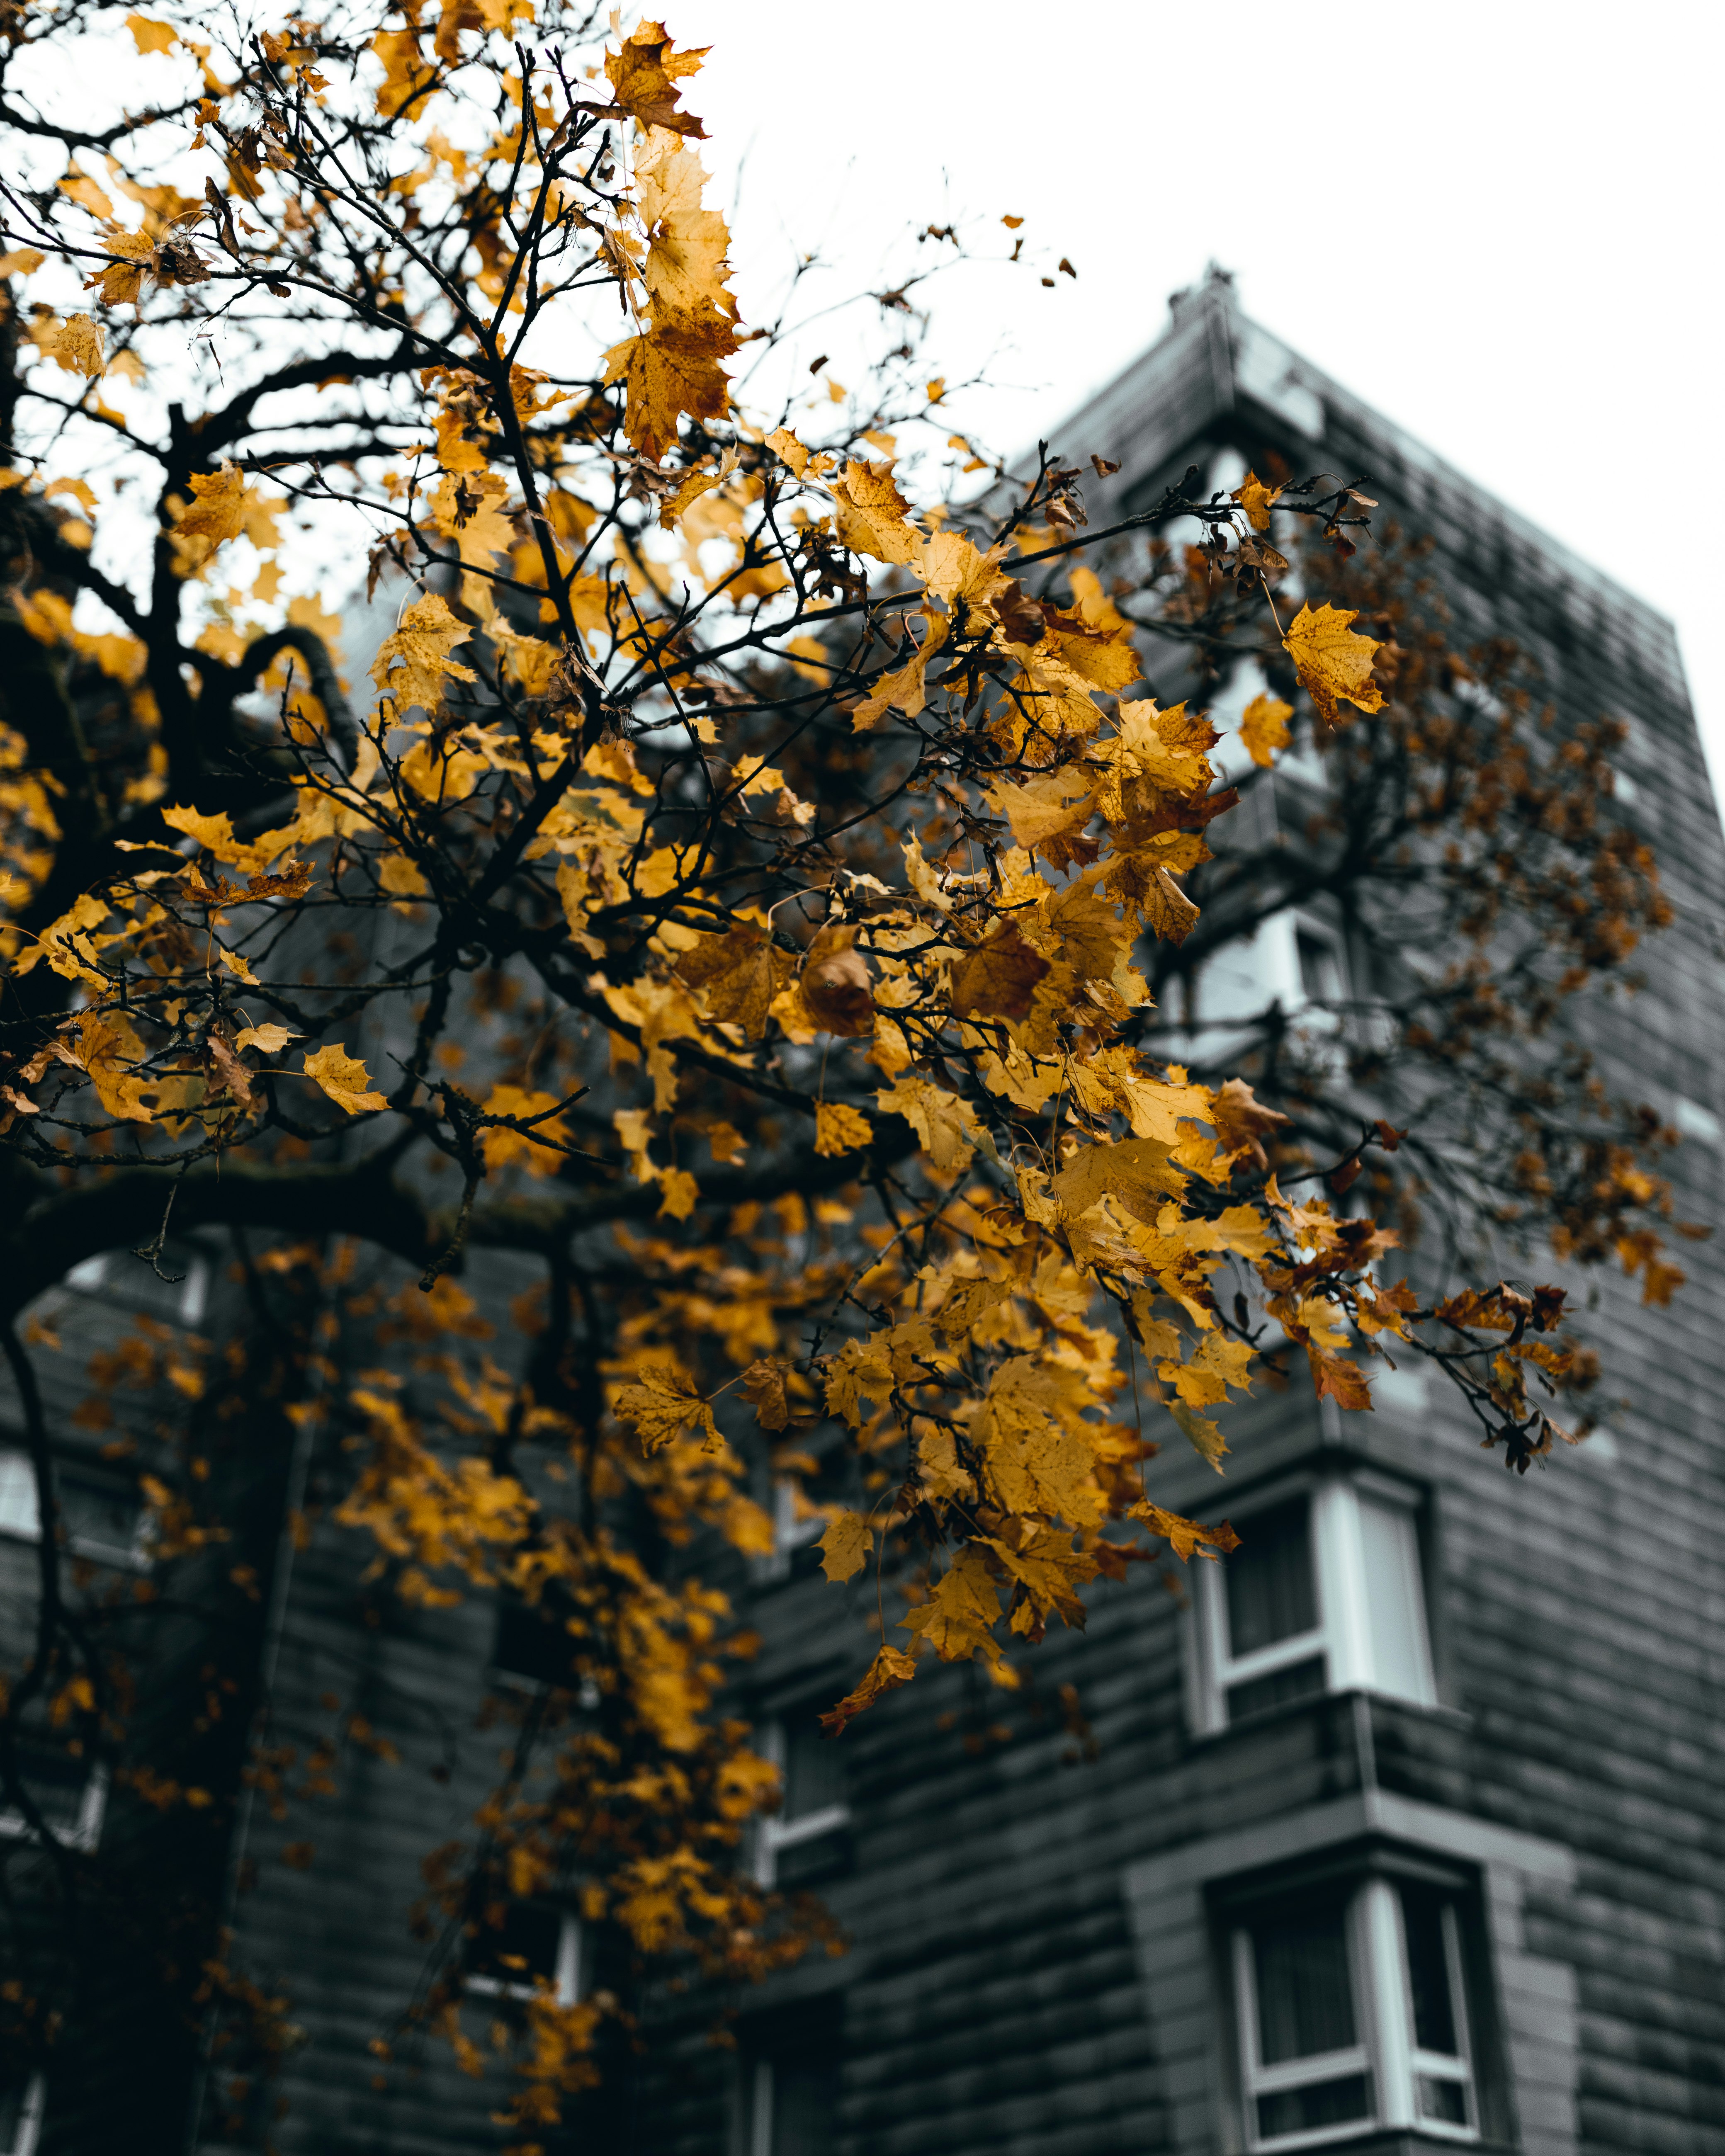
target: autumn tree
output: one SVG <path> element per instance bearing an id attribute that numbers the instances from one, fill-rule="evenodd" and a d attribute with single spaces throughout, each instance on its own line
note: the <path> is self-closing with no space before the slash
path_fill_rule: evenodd
<path id="1" fill-rule="evenodd" d="M 563 1642 L 564 1681 L 517 1722 L 507 1775 L 468 1835 L 428 1856 L 425 1983 L 393 2015 L 465 2045 L 454 2005 L 506 1895 L 576 1877 L 620 1976 L 572 2005 L 542 1992 L 520 2030 L 511 2112 L 526 2147 L 593 2077 L 652 1969 L 752 1976 L 803 1951 L 820 1922 L 755 1885 L 738 1847 L 778 1784 L 732 1707 L 736 1619 L 715 1572 L 771 1544 L 767 1478 L 819 1484 L 829 1574 L 879 1572 L 886 1635 L 828 1719 L 833 1735 L 927 1659 L 987 1658 L 1081 1619 L 1091 1583 L 1235 1543 L 1147 1499 L 1138 1466 L 1162 1435 L 1219 1454 L 1214 1409 L 1262 1381 L 1371 1407 L 1362 1353 L 1430 1358 L 1516 1466 L 1550 1449 L 1555 1394 L 1584 1366 L 1546 1262 L 1619 1255 L 1664 1295 L 1656 1125 L 1602 1100 L 1564 1014 L 1663 919 L 1651 862 L 1608 815 L 1609 733 L 1550 722 L 1518 654 L 1458 649 L 1410 546 L 1373 531 L 1369 475 L 1258 475 L 1086 526 L 1085 443 L 1018 474 L 953 435 L 902 286 L 879 300 L 882 358 L 860 392 L 764 391 L 794 317 L 744 326 L 686 100 L 701 61 L 651 22 L 608 32 L 547 0 L 345 4 L 315 20 L 54 0 L 4 17 L 5 234 L 4 1001 L 0 1005 L 7 1345 L 40 1524 L 37 1605 L 0 1713 L 0 1782 L 27 1830 L 11 1844 L 9 2042 L 33 2058 L 92 2009 L 84 1938 L 126 1910 L 173 2015 L 266 2063 L 287 2011 L 222 1954 L 219 1848 L 234 1813 L 373 1740 L 344 1706 L 308 1756 L 270 1729 L 265 1656 L 211 1693 L 208 1782 L 168 1773 L 136 1677 L 152 1624 L 258 1624 L 298 1414 L 330 1417 L 340 1477 L 295 1514 L 298 1533 L 365 1538 L 370 1591 L 422 1604 L 505 1589 Z M 112 1250 L 162 1271 L 177 1232 L 229 1236 L 244 1313 L 203 1366 L 162 1337 L 95 1374 L 177 1387 L 182 1436 L 128 1451 L 148 1521 L 150 1574 L 124 1594 L 70 1566 L 29 1306 L 71 1268 Z M 125 1869 L 55 1826 L 27 1764 L 44 1743 L 103 1760 L 126 1800 L 187 1825 L 171 1924 Z M 1305 990 L 1215 1000 L 1225 957 L 1299 908 L 1335 923 L 1348 966 Z M 475 1304 L 505 1257 L 536 1276 L 500 1341 Z M 1262 682 L 1224 739 L 1207 714 L 1245 667 Z M 1297 844 L 1269 843 L 1270 800 L 1304 802 Z M 210 1477 L 200 1429 L 226 1418 L 232 1471 Z M 259 1400 L 285 1404 L 280 1443 L 243 1441 Z M 992 240 L 932 229 L 922 259 Z M 1043 270 L 1002 234 L 1003 279 Z"/>

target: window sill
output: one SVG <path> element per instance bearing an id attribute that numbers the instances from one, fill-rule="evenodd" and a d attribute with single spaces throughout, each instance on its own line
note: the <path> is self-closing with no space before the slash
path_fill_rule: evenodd
<path id="1" fill-rule="evenodd" d="M 1216 1727 L 1189 1729 L 1189 1740 L 1194 1749 L 1213 1747 L 1241 1733 L 1260 1732 L 1280 1721 L 1289 1721 L 1337 1702 L 1362 1698 L 1370 1706 L 1384 1707 L 1460 1734 L 1471 1732 L 1476 1723 L 1472 1714 L 1442 1702 L 1418 1702 L 1357 1687 L 1342 1691 L 1325 1691 L 1256 1710 Z"/>

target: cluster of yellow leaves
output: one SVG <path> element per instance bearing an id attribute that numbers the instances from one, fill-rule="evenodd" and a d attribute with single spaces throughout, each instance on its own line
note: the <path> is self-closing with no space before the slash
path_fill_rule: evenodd
<path id="1" fill-rule="evenodd" d="M 722 214 L 702 206 L 705 170 L 686 141 L 705 133 L 698 120 L 680 111 L 675 82 L 699 68 L 701 52 L 675 53 L 661 24 L 644 22 L 605 63 L 619 110 L 629 114 L 642 133 L 635 159 L 635 204 L 645 248 L 629 263 L 626 285 L 643 288 L 645 315 L 637 332 L 607 354 L 604 382 L 624 387 L 627 437 L 641 454 L 657 462 L 676 440 L 683 417 L 705 421 L 721 418 L 729 408 L 729 383 L 722 364 L 737 347 L 737 305 L 726 282 L 729 231 Z M 701 489 L 685 480 L 680 502 L 685 506 Z"/>

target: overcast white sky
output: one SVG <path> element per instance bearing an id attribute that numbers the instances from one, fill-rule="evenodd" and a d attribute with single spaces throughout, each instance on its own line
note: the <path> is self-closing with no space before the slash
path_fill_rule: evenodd
<path id="1" fill-rule="evenodd" d="M 1001 446 L 1029 443 L 1161 331 L 1168 297 L 1214 257 L 1236 273 L 1245 311 L 1474 478 L 1676 619 L 1716 781 L 1725 780 L 1725 683 L 1711 514 L 1722 336 L 1720 90 L 1725 9 L 1665 0 L 1640 8 L 1529 0 L 1193 5 L 884 0 L 666 0 L 662 13 L 675 41 L 716 48 L 688 99 L 713 136 L 703 151 L 727 194 L 743 162 L 734 243 L 746 311 L 796 248 L 824 252 L 832 293 L 871 284 L 896 232 L 962 213 L 1025 215 L 1027 236 L 1077 266 L 1078 282 L 968 272 L 939 300 L 936 346 L 958 370 L 984 356 L 1004 387 L 969 415 Z"/>

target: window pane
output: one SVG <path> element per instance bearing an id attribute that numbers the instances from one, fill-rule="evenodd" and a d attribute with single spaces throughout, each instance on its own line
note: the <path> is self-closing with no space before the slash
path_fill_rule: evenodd
<path id="1" fill-rule="evenodd" d="M 1318 1909 L 1254 1929 L 1253 1938 L 1260 2065 L 1268 2066 L 1348 2048 L 1358 2041 L 1343 1910 Z"/>
<path id="2" fill-rule="evenodd" d="M 1241 1547 L 1228 1558 L 1224 1569 L 1230 1652 L 1236 1658 L 1281 1640 L 1314 1630 L 1318 1621 L 1307 1501 L 1302 1498 L 1249 1520 Z"/>
<path id="3" fill-rule="evenodd" d="M 1428 1702 L 1431 1695 L 1416 1526 L 1410 1511 L 1392 1502 L 1382 1502 L 1362 1492 L 1358 1503 L 1373 1680 L 1376 1688 L 1397 1697 Z"/>
<path id="4" fill-rule="evenodd" d="M 572 1638 L 564 1625 L 539 1607 L 506 1595 L 499 1603 L 492 1658 L 495 1669 L 538 1684 L 567 1686 L 571 1681 Z"/>
<path id="5" fill-rule="evenodd" d="M 1369 2075 L 1360 2073 L 1261 2097 L 1257 2100 L 1258 2133 L 1260 2140 L 1308 2132 L 1370 2118 L 1373 2108 Z"/>
<path id="6" fill-rule="evenodd" d="M 1246 1716 L 1291 1701 L 1322 1693 L 1326 1688 L 1326 1659 L 1321 1655 L 1230 1688 L 1226 1695 L 1229 1721 L 1234 1722 Z"/>
<path id="7" fill-rule="evenodd" d="M 1306 929 L 1296 930 L 1296 942 L 1301 987 L 1306 995 L 1317 1002 L 1341 1001 L 1346 993 L 1340 950 L 1329 937 Z"/>
<path id="8" fill-rule="evenodd" d="M 1438 1893 L 1409 1887 L 1401 1892 L 1416 2047 L 1445 2056 L 1459 2056 L 1455 2016 L 1444 1930 L 1444 1899 Z"/>
<path id="9" fill-rule="evenodd" d="M 787 1715 L 784 1725 L 785 1757 L 785 1790 L 782 1819 L 788 1823 L 846 1801 L 845 1753 L 843 1745 L 824 1736 L 814 1711 L 806 1709 Z"/>
<path id="10" fill-rule="evenodd" d="M 1418 2080 L 1420 2113 L 1422 2118 L 1465 2127 L 1469 2123 L 1466 2086 L 1462 2082 L 1420 2075 Z"/>
<path id="11" fill-rule="evenodd" d="M 562 1913 L 557 1907 L 542 1902 L 517 1902 L 507 1906 L 501 1926 L 482 1929 L 469 1950 L 467 1966 L 470 1975 L 484 1976 L 506 1984 L 531 1986 L 536 1979 L 555 1979 L 562 1928 Z"/>
<path id="12" fill-rule="evenodd" d="M 839 2077 L 837 2068 L 830 2061 L 776 2061 L 773 2074 L 772 2156 L 830 2156 L 834 2138 L 838 2106 Z"/>

